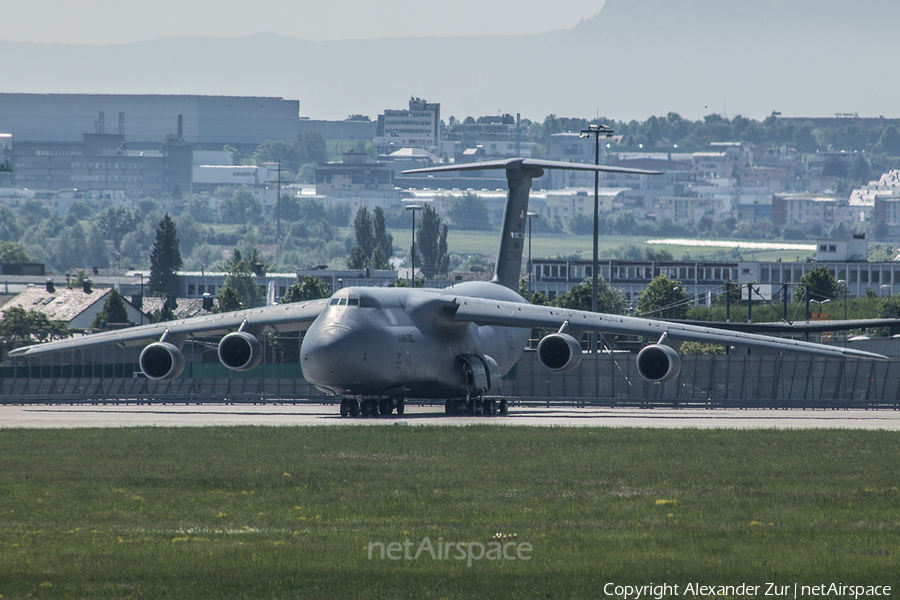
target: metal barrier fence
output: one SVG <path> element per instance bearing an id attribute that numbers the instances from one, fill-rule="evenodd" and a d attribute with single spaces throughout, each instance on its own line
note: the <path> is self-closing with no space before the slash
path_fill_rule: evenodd
<path id="1" fill-rule="evenodd" d="M 178 378 L 171 381 L 157 381 L 144 378 L 121 378 L 31 379 L 27 378 L 9 379 L 0 378 L 0 404 L 95 403 L 227 403 L 302 402 L 331 403 L 335 398 L 323 394 L 308 382 L 295 378 Z"/>
<path id="2" fill-rule="evenodd" d="M 637 373 L 633 355 L 626 353 L 585 355 L 580 367 L 568 373 L 553 373 L 541 367 L 534 352 L 527 352 L 504 381 L 501 394 L 515 404 L 556 406 L 565 405 L 619 406 L 821 408 L 881 408 L 900 409 L 900 360 L 885 362 L 825 359 L 798 355 L 736 355 L 682 356 L 682 372 L 675 381 L 665 384 L 653 384 L 642 379 Z M 165 402 L 210 403 L 297 402 L 331 403 L 335 401 L 301 378 L 289 377 L 186 377 L 164 382 L 138 377 L 14 377 L 0 377 L 0 403 Z"/>
<path id="3" fill-rule="evenodd" d="M 674 406 L 804 408 L 900 408 L 900 361 L 878 362 L 873 361 L 826 359 L 801 355 L 683 355 L 681 375 L 669 384 L 648 383 L 637 372 L 633 355 L 624 353 L 585 355 L 579 368 L 567 373 L 552 373 L 540 366 L 534 353 L 526 353 L 518 363 L 510 394 L 522 402 L 539 403 L 554 402 L 614 406 Z"/>

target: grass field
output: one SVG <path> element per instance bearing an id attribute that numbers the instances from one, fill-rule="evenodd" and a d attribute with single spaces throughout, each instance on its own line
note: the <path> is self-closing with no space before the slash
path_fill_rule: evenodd
<path id="1" fill-rule="evenodd" d="M 605 584 L 738 585 L 742 583 L 882 585 L 900 586 L 900 436 L 883 431 L 735 431 L 501 427 L 349 427 L 307 428 L 164 428 L 0 431 L 0 597 L 33 598 L 599 598 Z M 448 559 L 436 560 L 425 551 L 417 560 L 368 558 L 368 545 L 410 542 L 415 553 L 426 537 L 434 544 L 449 542 L 488 545 L 495 533 L 516 534 L 515 549 L 531 544 L 530 560 L 456 560 L 456 546 Z"/>
<path id="2" fill-rule="evenodd" d="M 590 235 L 561 234 L 533 234 L 532 239 L 532 250 L 534 258 L 554 258 L 579 254 L 580 258 L 587 260 L 592 259 L 593 241 Z M 669 251 L 677 261 L 688 253 L 695 259 L 712 256 L 721 251 L 731 251 L 726 247 L 693 247 L 671 244 L 646 244 L 647 240 L 652 238 L 644 236 L 601 236 L 598 244 L 601 257 L 605 251 L 612 252 L 624 246 L 631 245 Z M 499 242 L 499 231 L 464 231 L 450 230 L 448 234 L 448 248 L 450 252 L 465 254 L 496 255 Z M 742 250 L 740 260 L 753 261 L 757 260 L 772 261 L 780 259 L 786 262 L 801 261 L 815 254 L 811 251 L 785 250 Z M 395 246 L 405 248 L 410 245 L 411 235 L 410 228 L 404 229 L 391 229 Z M 341 228 L 342 235 L 353 235 L 352 228 Z M 525 253 L 527 257 L 527 236 Z"/>

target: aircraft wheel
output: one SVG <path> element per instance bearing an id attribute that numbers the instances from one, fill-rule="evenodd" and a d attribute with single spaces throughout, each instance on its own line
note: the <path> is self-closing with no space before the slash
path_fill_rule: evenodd
<path id="1" fill-rule="evenodd" d="M 341 400 L 340 409 L 340 415 L 342 418 L 347 417 L 350 411 L 349 408 L 349 400 L 345 398 Z"/>
<path id="2" fill-rule="evenodd" d="M 379 410 L 378 401 L 374 399 L 366 400 L 368 408 L 367 415 L 371 417 L 377 417 Z"/>
<path id="3" fill-rule="evenodd" d="M 501 399 L 499 403 L 499 414 L 502 416 L 507 416 L 508 414 L 508 403 L 506 399 Z"/>
<path id="4" fill-rule="evenodd" d="M 386 416 L 392 414 L 392 401 L 389 397 L 378 401 L 378 405 L 379 411 L 382 416 Z"/>
<path id="5" fill-rule="evenodd" d="M 449 399 L 448 399 L 446 400 L 445 401 L 445 414 L 449 415 L 453 414 L 453 401 Z"/>
<path id="6" fill-rule="evenodd" d="M 402 415 L 404 414 L 405 406 L 405 402 L 404 398 L 398 398 L 397 401 L 396 406 L 396 410 L 398 415 Z"/>
<path id="7" fill-rule="evenodd" d="M 360 412 L 360 405 L 357 399 L 348 400 L 349 404 L 349 412 L 351 417 L 358 417 Z"/>
<path id="8" fill-rule="evenodd" d="M 493 412 L 492 410 L 493 400 L 486 399 L 482 401 L 482 411 L 481 411 L 484 416 L 490 416 Z"/>

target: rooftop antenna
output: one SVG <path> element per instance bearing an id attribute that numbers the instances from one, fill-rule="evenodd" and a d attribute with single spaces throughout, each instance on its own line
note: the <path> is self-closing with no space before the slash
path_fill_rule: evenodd
<path id="1" fill-rule="evenodd" d="M 123 111 L 119 111 L 119 135 L 120 135 L 124 136 L 125 132 L 125 112 Z"/>

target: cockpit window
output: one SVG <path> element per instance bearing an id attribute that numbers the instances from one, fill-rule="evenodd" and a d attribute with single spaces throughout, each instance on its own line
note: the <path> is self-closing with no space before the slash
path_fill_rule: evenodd
<path id="1" fill-rule="evenodd" d="M 341 298 L 339 301 L 339 305 L 342 306 L 346 306 L 347 304 L 347 298 Z"/>
<path id="2" fill-rule="evenodd" d="M 337 298 L 332 298 L 329 304 L 331 306 L 333 306 L 338 305 L 339 301 L 339 299 Z"/>
<path id="3" fill-rule="evenodd" d="M 348 299 L 348 306 L 359 306 L 360 304 L 360 300 L 361 299 L 352 297 Z"/>

